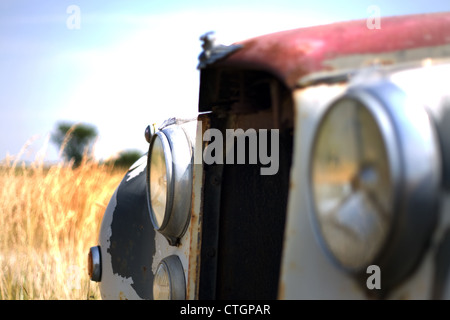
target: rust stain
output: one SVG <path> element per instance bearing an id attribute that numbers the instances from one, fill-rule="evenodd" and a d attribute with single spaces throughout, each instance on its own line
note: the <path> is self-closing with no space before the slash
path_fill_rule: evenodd
<path id="1" fill-rule="evenodd" d="M 397 299 L 398 300 L 410 300 L 410 298 L 409 293 L 405 292 L 401 294 Z"/>
<path id="2" fill-rule="evenodd" d="M 125 292 L 120 291 L 119 294 L 119 299 L 122 300 L 128 300 L 125 294 L 123 293 Z"/>
<path id="3" fill-rule="evenodd" d="M 295 190 L 296 186 L 295 181 L 292 180 L 294 179 L 290 179 L 289 184 L 289 191 L 291 191 Z"/>
<path id="4" fill-rule="evenodd" d="M 279 285 L 278 294 L 278 299 L 281 300 L 285 300 L 286 298 L 285 293 L 285 289 L 286 291 L 284 280 L 281 280 Z"/>
<path id="5" fill-rule="evenodd" d="M 200 265 L 201 229 L 203 197 L 202 189 L 204 184 L 204 178 L 203 169 L 196 173 L 197 165 L 195 165 L 193 172 L 193 184 L 191 200 L 191 213 L 190 222 L 188 230 L 190 236 L 189 251 L 187 255 L 188 259 L 187 299 L 195 299 L 198 295 L 198 278 Z M 202 129 L 201 136 L 203 137 L 205 131 L 210 128 L 209 115 L 199 115 L 197 119 L 202 125 Z M 203 152 L 203 142 L 199 145 L 195 144 L 197 148 L 202 148 L 201 152 Z M 200 194 L 197 193 L 197 188 L 200 184 Z M 195 174 L 201 174 L 200 177 Z M 199 208 L 195 207 L 200 204 Z M 200 178 L 202 182 L 198 182 Z"/>

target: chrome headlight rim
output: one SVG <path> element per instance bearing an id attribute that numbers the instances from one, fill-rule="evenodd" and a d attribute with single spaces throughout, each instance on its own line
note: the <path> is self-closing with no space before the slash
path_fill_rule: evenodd
<path id="1" fill-rule="evenodd" d="M 150 215 L 151 220 L 154 227 L 157 231 L 163 230 L 167 226 L 172 208 L 173 201 L 174 187 L 174 180 L 172 164 L 172 156 L 171 147 L 169 141 L 166 136 L 162 131 L 160 131 L 153 134 L 148 153 L 147 162 L 147 198 L 149 207 Z M 162 146 L 164 155 L 166 172 L 166 179 L 167 183 L 166 188 L 166 201 L 164 217 L 162 222 L 160 223 L 157 221 L 156 214 L 151 203 L 150 171 L 151 169 L 151 159 L 152 151 L 154 147 L 156 139 L 160 139 Z"/>
<path id="2" fill-rule="evenodd" d="M 378 83 L 366 86 L 351 87 L 345 94 L 337 99 L 326 108 L 317 124 L 313 137 L 309 156 L 308 169 L 308 196 L 310 203 L 310 217 L 316 239 L 330 261 L 340 269 L 363 280 L 367 279 L 366 269 L 370 265 L 378 265 L 383 273 L 383 281 L 385 288 L 389 288 L 400 282 L 413 270 L 423 253 L 431 236 L 437 220 L 438 193 L 440 184 L 441 172 L 440 151 L 438 138 L 432 122 L 424 107 L 415 101 L 410 101 L 405 93 L 393 84 L 385 80 Z M 391 178 L 392 194 L 390 225 L 382 243 L 377 252 L 369 262 L 357 267 L 344 266 L 331 250 L 321 231 L 320 222 L 317 216 L 317 205 L 314 199 L 314 183 L 313 179 L 314 157 L 319 132 L 326 117 L 337 104 L 346 99 L 356 101 L 368 110 L 376 122 L 382 137 L 387 155 Z M 421 185 L 424 181 L 428 182 L 426 186 Z M 410 141 L 414 141 L 413 148 Z"/>
<path id="3" fill-rule="evenodd" d="M 174 124 L 160 129 L 152 137 L 149 149 L 147 163 L 147 201 L 151 220 L 155 230 L 164 235 L 170 245 L 174 246 L 178 244 L 180 238 L 183 236 L 187 229 L 190 217 L 191 208 L 192 182 L 193 177 L 192 168 L 193 155 L 192 146 L 184 130 L 180 125 Z M 164 216 L 162 223 L 158 223 L 152 205 L 150 180 L 152 151 L 156 138 L 162 141 L 166 164 L 167 190 L 166 204 Z"/>
<path id="4" fill-rule="evenodd" d="M 156 284 L 157 286 L 158 277 L 161 276 L 160 271 L 164 272 L 167 277 L 169 284 L 169 295 L 168 300 L 186 300 L 186 282 L 184 270 L 180 258 L 176 255 L 170 255 L 161 260 L 158 265 L 156 269 L 153 286 L 153 296 L 156 301 L 157 299 L 157 292 Z"/>

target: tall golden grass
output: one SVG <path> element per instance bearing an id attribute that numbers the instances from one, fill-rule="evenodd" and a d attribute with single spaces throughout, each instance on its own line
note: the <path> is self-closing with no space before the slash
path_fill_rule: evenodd
<path id="1" fill-rule="evenodd" d="M 60 163 L 49 166 L 39 159 L 27 165 L 16 157 L 8 157 L 0 162 L 0 299 L 78 299 L 100 299 L 100 294 L 97 284 L 90 281 L 87 272 L 87 255 L 90 247 L 98 244 L 98 234 L 103 214 L 111 196 L 125 174 L 124 170 L 117 170 L 89 159 L 85 156 L 80 166 L 74 169 L 70 163 Z"/>

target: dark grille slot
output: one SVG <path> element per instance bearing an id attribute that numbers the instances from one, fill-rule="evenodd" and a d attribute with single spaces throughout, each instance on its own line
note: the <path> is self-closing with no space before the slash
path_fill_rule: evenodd
<path id="1" fill-rule="evenodd" d="M 289 184 L 289 175 L 292 151 L 292 136 L 288 133 L 280 133 L 279 148 L 279 172 L 274 175 L 260 175 L 261 164 L 232 164 L 223 166 L 222 184 L 219 227 L 219 244 L 217 265 L 216 294 L 216 299 L 276 299 L 277 295 L 287 203 Z"/>

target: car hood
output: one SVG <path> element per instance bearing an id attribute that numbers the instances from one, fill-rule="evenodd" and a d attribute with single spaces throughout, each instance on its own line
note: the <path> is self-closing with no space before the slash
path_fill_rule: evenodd
<path id="1" fill-rule="evenodd" d="M 355 69 L 375 63 L 384 65 L 423 59 L 428 58 L 441 58 L 450 56 L 450 12 L 388 17 L 381 17 L 379 27 L 371 29 L 368 20 L 357 20 L 297 29 L 274 33 L 250 39 L 234 44 L 238 49 L 208 66 L 208 68 L 221 67 L 233 67 L 268 71 L 275 75 L 290 88 L 299 87 L 310 75 L 323 72 L 327 73 L 350 69 Z"/>

